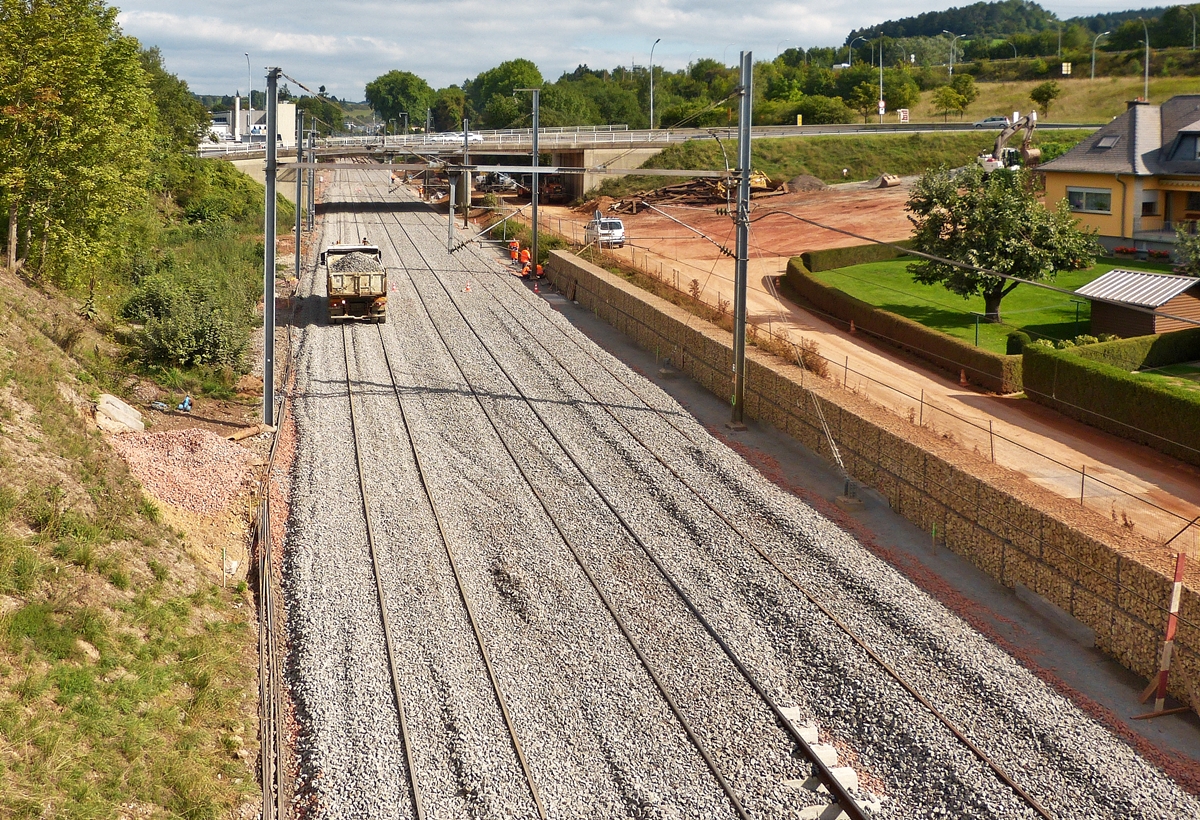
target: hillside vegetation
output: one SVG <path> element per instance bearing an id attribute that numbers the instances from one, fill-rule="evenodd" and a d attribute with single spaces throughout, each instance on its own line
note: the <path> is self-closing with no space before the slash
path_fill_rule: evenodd
<path id="1" fill-rule="evenodd" d="M 261 282 L 263 189 L 229 165 L 192 156 L 207 117 L 184 83 L 164 69 L 160 53 L 120 34 L 114 10 L 92 0 L 63 0 L 57 3 L 6 3 L 0 21 L 0 213 L 5 265 L 0 266 L 0 562 L 0 818 L 213 818 L 255 814 L 254 607 L 242 584 L 221 589 L 219 563 L 198 551 L 196 534 L 166 525 L 180 519 L 145 494 L 91 420 L 91 405 L 102 391 L 132 398 L 134 386 L 158 396 L 228 392 L 245 362 Z M 280 204 L 281 222 L 290 219 L 290 204 Z"/>

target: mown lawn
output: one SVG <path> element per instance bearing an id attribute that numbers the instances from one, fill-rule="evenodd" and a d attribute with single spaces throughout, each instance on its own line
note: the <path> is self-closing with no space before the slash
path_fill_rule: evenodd
<path id="1" fill-rule="evenodd" d="M 975 344 L 978 326 L 978 346 L 994 352 L 1005 353 L 1007 334 L 1019 328 L 1034 338 L 1065 339 L 1089 332 L 1090 306 L 1084 299 L 1079 305 L 1066 295 L 1022 284 L 1004 298 L 1001 308 L 1002 323 L 994 324 L 976 320 L 976 314 L 983 314 L 983 297 L 962 298 L 941 286 L 916 283 L 907 269 L 910 260 L 902 259 L 841 268 L 812 274 L 819 280 L 873 305 Z M 1132 267 L 1128 263 L 1102 262 L 1086 270 L 1061 273 L 1051 284 L 1074 291 L 1113 268 Z M 1156 266 L 1138 265 L 1147 269 Z"/>

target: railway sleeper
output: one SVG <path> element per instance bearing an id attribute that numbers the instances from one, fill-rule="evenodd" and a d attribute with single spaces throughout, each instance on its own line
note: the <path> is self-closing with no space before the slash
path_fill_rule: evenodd
<path id="1" fill-rule="evenodd" d="M 798 707 L 786 707 L 781 710 L 800 736 L 846 791 L 851 793 L 858 806 L 874 815 L 880 811 L 883 799 L 869 793 L 861 792 L 857 773 L 851 766 L 838 767 L 838 751 L 833 745 L 819 743 L 819 731 L 815 725 L 803 722 L 801 711 Z M 837 820 L 848 816 L 836 802 L 808 806 L 800 810 L 800 820 Z M 830 794 L 828 786 L 815 774 L 803 780 L 785 780 L 784 785 L 794 789 L 800 789 L 826 796 Z"/>

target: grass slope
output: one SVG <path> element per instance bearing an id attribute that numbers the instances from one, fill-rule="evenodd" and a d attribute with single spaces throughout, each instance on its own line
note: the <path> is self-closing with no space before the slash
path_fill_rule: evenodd
<path id="1" fill-rule="evenodd" d="M 972 161 L 979 153 L 991 149 L 996 137 L 995 131 L 982 131 L 965 133 L 922 133 L 898 135 L 835 135 L 754 140 L 752 151 L 752 167 L 776 179 L 789 179 L 802 174 L 810 174 L 828 182 L 867 180 L 884 173 L 910 176 L 941 165 L 956 167 Z M 726 167 L 720 144 L 713 140 L 692 140 L 670 146 L 644 163 L 643 168 L 722 170 Z M 593 193 L 616 197 L 677 182 L 675 178 L 630 175 L 606 180 Z M 1049 133 L 1037 141 L 1072 145 L 1089 132 L 1071 130 Z M 736 161 L 736 142 L 730 142 L 724 147 L 730 158 Z M 843 169 L 850 173 L 843 178 Z"/>
<path id="2" fill-rule="evenodd" d="M 1052 103 L 1048 113 L 1039 110 L 1039 120 L 1058 123 L 1106 123 L 1126 110 L 1126 102 L 1143 94 L 1143 77 L 1107 77 L 1090 80 L 1082 73 L 1079 78 L 1054 78 L 1064 93 Z M 963 121 L 972 122 L 993 115 L 1011 116 L 1013 111 L 1025 113 L 1037 106 L 1028 98 L 1031 90 L 1045 81 L 978 83 L 979 96 L 963 117 Z M 1160 103 L 1175 95 L 1197 93 L 1200 89 L 1200 82 L 1194 77 L 1150 77 L 1149 98 L 1153 103 Z M 933 90 L 923 93 L 913 115 L 918 122 L 943 122 L 943 117 L 932 105 Z"/>
<path id="3" fill-rule="evenodd" d="M 816 278 L 870 304 L 906 317 L 970 343 L 975 343 L 976 322 L 974 314 L 984 312 L 983 297 L 962 298 L 937 285 L 926 285 L 915 282 L 907 269 L 910 260 L 899 260 L 859 265 L 810 274 Z M 1066 339 L 1089 332 L 1090 306 L 1086 301 L 1078 307 L 1078 323 L 1076 323 L 1076 304 L 1067 296 L 1022 284 L 1004 299 L 1001 308 L 1002 324 L 979 323 L 979 346 L 993 352 L 1005 353 L 1007 335 L 1014 330 L 1023 330 L 1034 338 Z M 1116 267 L 1127 267 L 1115 262 L 1105 262 L 1086 270 L 1061 273 L 1051 284 L 1074 290 Z"/>

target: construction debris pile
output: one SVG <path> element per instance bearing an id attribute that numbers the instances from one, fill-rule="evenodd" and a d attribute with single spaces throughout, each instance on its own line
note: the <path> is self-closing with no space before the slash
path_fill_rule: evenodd
<path id="1" fill-rule="evenodd" d="M 330 262 L 330 271 L 336 273 L 361 273 L 378 271 L 382 270 L 379 258 L 374 255 L 358 252 L 352 252 L 345 254 L 339 255 Z"/>
<path id="2" fill-rule="evenodd" d="M 649 205 L 657 206 L 670 205 L 707 206 L 725 203 L 736 194 L 736 184 L 729 184 L 725 179 L 707 178 L 696 178 L 636 194 L 615 202 L 607 210 L 612 213 L 625 214 L 635 214 Z M 789 192 L 788 184 L 771 180 L 766 174 L 756 171 L 751 173 L 751 197 L 755 199 L 767 196 L 775 196 Z"/>
<path id="3" fill-rule="evenodd" d="M 153 433 L 132 433 L 114 436 L 111 440 L 114 450 L 124 458 L 133 474 L 151 495 L 163 502 L 206 516 L 215 516 L 230 506 L 248 477 L 254 455 L 247 449 L 207 430 L 193 428 Z"/>

